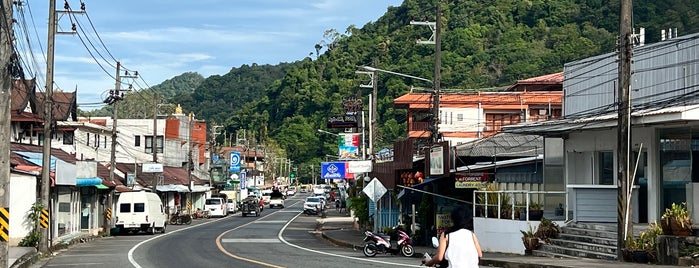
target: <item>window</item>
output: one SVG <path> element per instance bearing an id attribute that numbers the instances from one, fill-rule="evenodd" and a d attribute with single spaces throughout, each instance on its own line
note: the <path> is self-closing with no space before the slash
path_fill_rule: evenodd
<path id="1" fill-rule="evenodd" d="M 153 151 L 152 144 L 152 140 L 153 136 L 144 136 L 145 138 L 145 152 L 148 153 L 152 153 Z M 157 154 L 158 153 L 162 153 L 163 151 L 163 136 L 157 136 L 156 141 Z"/>
<path id="2" fill-rule="evenodd" d="M 106 136 L 102 137 L 105 138 L 102 140 L 104 140 L 103 144 L 104 148 L 107 148 L 107 137 Z"/>
<path id="3" fill-rule="evenodd" d="M 486 115 L 486 126 L 489 131 L 501 131 L 502 126 L 516 124 L 520 122 L 520 117 L 521 117 L 519 113 L 503 114 L 491 113 Z"/>
<path id="4" fill-rule="evenodd" d="M 463 121 L 464 117 L 463 119 L 463 114 L 457 114 L 457 121 Z"/>
<path id="5" fill-rule="evenodd" d="M 86 135 L 86 146 L 90 146 L 90 135 L 88 132 Z"/>
<path id="6" fill-rule="evenodd" d="M 122 203 L 121 205 L 120 203 L 119 211 L 122 212 L 131 212 L 131 204 L 129 203 Z"/>
<path id="7" fill-rule="evenodd" d="M 94 147 L 99 147 L 100 143 L 100 139 L 97 133 L 95 133 L 94 136 Z"/>
<path id="8" fill-rule="evenodd" d="M 73 144 L 74 136 L 74 132 L 63 132 L 63 144 L 66 145 L 71 145 Z"/>
<path id="9" fill-rule="evenodd" d="M 598 165 L 599 169 L 598 176 L 598 180 L 600 185 L 614 185 L 614 159 L 613 152 L 609 151 L 598 152 Z"/>
<path id="10" fill-rule="evenodd" d="M 140 147 L 141 140 L 141 136 L 140 135 L 136 135 L 135 137 L 135 141 L 134 146 L 136 147 Z"/>
<path id="11" fill-rule="evenodd" d="M 134 203 L 134 212 L 145 212 L 145 204 L 143 203 Z"/>

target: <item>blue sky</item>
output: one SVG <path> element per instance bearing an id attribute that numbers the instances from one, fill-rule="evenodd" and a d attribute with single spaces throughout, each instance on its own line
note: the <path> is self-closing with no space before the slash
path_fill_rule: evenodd
<path id="1" fill-rule="evenodd" d="M 59 31 L 69 31 L 72 19 L 79 21 L 78 35 L 57 35 L 55 41 L 54 89 L 70 92 L 78 89 L 78 105 L 84 110 L 96 109 L 111 89 L 115 88 L 115 58 L 127 69 L 138 71 L 143 80 L 138 79 L 133 88 L 142 88 L 155 85 L 165 80 L 189 71 L 197 72 L 206 77 L 217 74 L 223 75 L 232 68 L 247 64 L 272 64 L 301 60 L 314 50 L 314 45 L 323 39 L 323 32 L 328 29 L 336 29 L 342 33 L 350 25 L 362 26 L 381 17 L 389 6 L 399 6 L 403 0 L 200 0 L 196 1 L 146 0 L 95 1 L 85 0 L 87 15 L 61 16 L 58 23 Z M 30 73 L 37 77 L 43 92 L 45 83 L 45 54 L 47 42 L 48 0 L 24 0 L 28 4 L 21 11 L 15 9 L 14 17 L 20 22 L 15 25 L 15 32 L 27 30 L 26 34 L 18 34 L 20 40 L 31 39 L 31 44 L 18 45 L 27 63 L 32 50 L 37 63 L 27 68 Z M 80 10 L 80 1 L 68 0 L 72 10 Z M 57 1 L 57 10 L 63 10 L 63 1 Z M 30 26 L 22 27 L 23 20 Z"/>

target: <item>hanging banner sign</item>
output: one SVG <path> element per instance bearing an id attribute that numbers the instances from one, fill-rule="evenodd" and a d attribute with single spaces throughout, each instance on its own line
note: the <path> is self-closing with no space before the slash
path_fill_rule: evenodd
<path id="1" fill-rule="evenodd" d="M 444 173 L 444 158 L 443 147 L 439 146 L 440 147 L 434 147 L 430 149 L 430 157 L 429 161 L 430 165 L 429 172 L 430 170 L 430 176 L 437 175 L 443 175 Z"/>
<path id="2" fill-rule="evenodd" d="M 348 173 L 354 173 L 352 174 L 361 173 L 367 173 L 372 171 L 372 162 L 368 160 L 366 161 L 348 161 Z"/>
<path id="3" fill-rule="evenodd" d="M 346 178 L 347 162 L 321 162 L 321 178 L 326 179 L 341 179 Z"/>
<path id="4" fill-rule="evenodd" d="M 356 115 L 341 115 L 337 116 L 332 116 L 328 117 L 327 122 L 327 128 L 350 128 L 357 127 L 358 125 L 358 120 Z"/>
<path id="5" fill-rule="evenodd" d="M 230 151 L 230 172 L 240 172 L 241 157 L 240 152 L 236 152 L 232 151 L 231 153 Z"/>

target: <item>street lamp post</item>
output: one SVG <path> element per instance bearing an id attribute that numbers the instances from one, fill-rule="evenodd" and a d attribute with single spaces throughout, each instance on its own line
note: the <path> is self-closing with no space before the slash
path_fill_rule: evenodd
<path id="1" fill-rule="evenodd" d="M 370 88 L 369 87 L 374 89 L 373 97 L 370 106 L 371 109 L 370 114 L 372 127 L 370 135 L 370 151 L 373 157 L 374 153 L 374 140 L 376 133 L 377 112 L 377 104 L 376 100 L 377 90 L 376 91 L 377 86 L 376 73 L 379 72 L 390 74 L 413 79 L 424 81 L 434 85 L 436 84 L 432 80 L 424 78 L 406 74 L 390 71 L 368 66 L 361 66 L 362 70 L 363 69 L 367 71 L 357 71 L 354 73 L 362 74 L 366 74 L 370 76 L 371 80 L 370 84 L 366 85 L 360 85 L 360 87 Z M 435 99 L 436 99 L 435 104 L 434 117 L 438 119 L 439 114 L 438 101 L 439 95 L 437 91 L 435 91 L 436 94 Z M 433 139 L 436 140 L 437 132 L 437 123 L 435 123 L 433 130 Z"/>

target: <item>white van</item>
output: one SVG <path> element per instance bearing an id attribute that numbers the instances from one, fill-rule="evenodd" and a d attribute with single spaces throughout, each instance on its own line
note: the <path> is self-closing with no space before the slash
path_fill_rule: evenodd
<path id="1" fill-rule="evenodd" d="M 129 231 L 137 232 L 141 230 L 150 234 L 154 234 L 156 230 L 165 233 L 167 222 L 167 217 L 165 213 L 163 204 L 157 194 L 150 192 L 124 192 L 120 194 L 116 207 L 115 220 L 115 227 L 119 229 L 123 234 Z"/>
<path id="2" fill-rule="evenodd" d="M 228 214 L 227 201 L 224 199 L 219 197 L 216 197 L 212 198 L 207 198 L 205 201 L 205 205 L 204 209 L 205 211 L 209 211 L 209 215 L 213 217 L 215 216 L 222 217 L 226 216 Z"/>

